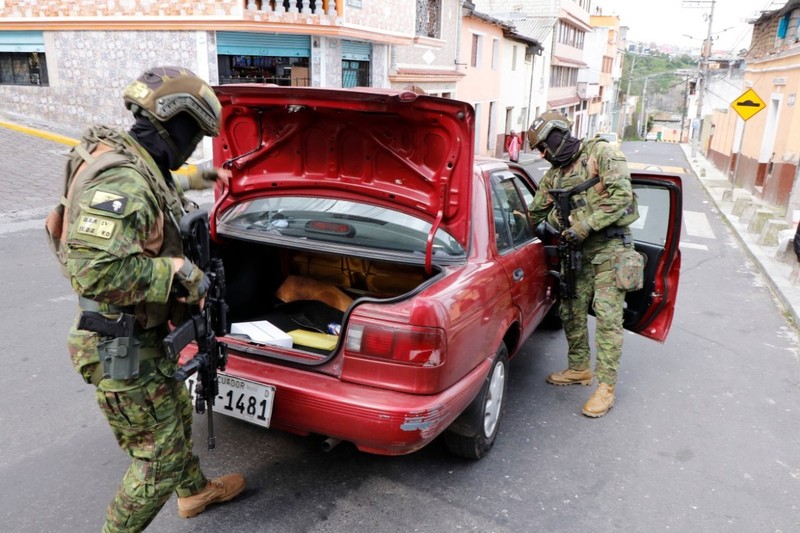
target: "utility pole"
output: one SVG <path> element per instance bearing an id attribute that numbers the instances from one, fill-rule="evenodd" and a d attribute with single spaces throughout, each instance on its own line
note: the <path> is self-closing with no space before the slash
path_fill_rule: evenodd
<path id="1" fill-rule="evenodd" d="M 627 86 L 627 89 L 625 99 L 624 108 L 622 108 L 623 114 L 621 118 L 620 123 L 622 130 L 618 135 L 620 139 L 624 138 L 625 130 L 625 123 L 627 122 L 628 114 L 629 101 L 631 88 L 631 84 L 636 60 L 636 55 L 633 55 Z"/>
<path id="2" fill-rule="evenodd" d="M 641 107 L 642 105 L 639 127 L 640 136 L 644 137 L 646 133 L 645 129 L 646 127 L 646 95 L 648 82 L 650 76 L 645 76 L 642 94 L 642 98 Z"/>
<path id="3" fill-rule="evenodd" d="M 700 124 L 702 116 L 702 110 L 704 95 L 707 89 L 708 77 L 708 57 L 711 51 L 711 42 L 713 17 L 716 0 L 698 1 L 692 3 L 701 4 L 706 4 L 710 3 L 711 8 L 708 20 L 707 38 L 704 42 L 701 52 L 701 74 L 697 86 L 697 107 L 696 116 L 693 126 L 692 133 L 693 137 L 691 157 L 696 157 L 699 142 L 700 132 Z"/>
<path id="4" fill-rule="evenodd" d="M 686 85 L 684 98 L 682 115 L 681 122 L 681 131 L 679 139 L 679 143 L 683 141 L 683 134 L 687 116 L 688 110 L 689 88 L 689 78 L 687 75 L 686 81 Z"/>

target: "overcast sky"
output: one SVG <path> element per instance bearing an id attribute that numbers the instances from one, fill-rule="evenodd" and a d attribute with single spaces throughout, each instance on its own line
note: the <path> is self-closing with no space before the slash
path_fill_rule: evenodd
<path id="1" fill-rule="evenodd" d="M 708 32 L 708 17 L 711 12 L 711 1 L 674 0 L 593 0 L 592 15 L 596 6 L 600 7 L 604 15 L 619 15 L 621 24 L 628 27 L 628 41 L 654 42 L 658 44 L 672 44 L 699 49 Z M 752 27 L 747 21 L 759 16 L 762 11 L 771 11 L 784 5 L 786 1 L 764 0 L 715 0 L 712 27 L 713 49 L 718 51 L 725 50 L 737 51 L 749 47 Z"/>

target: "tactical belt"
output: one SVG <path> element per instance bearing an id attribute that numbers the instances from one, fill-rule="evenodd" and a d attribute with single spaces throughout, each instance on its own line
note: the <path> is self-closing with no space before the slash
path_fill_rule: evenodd
<path id="1" fill-rule="evenodd" d="M 83 310 L 93 312 L 118 313 L 134 313 L 134 306 L 117 306 L 113 304 L 104 304 L 105 310 L 101 309 L 101 305 L 96 301 L 80 296 L 78 298 L 79 307 Z"/>
<path id="2" fill-rule="evenodd" d="M 164 354 L 163 351 L 156 347 L 140 347 L 138 351 L 139 362 L 161 358 Z M 104 378 L 103 364 L 99 362 L 96 365 L 90 377 L 90 381 L 93 385 L 97 386 Z"/>
<path id="3" fill-rule="evenodd" d="M 134 306 L 119 306 L 112 304 L 105 304 L 102 306 L 96 301 L 80 296 L 78 296 L 79 304 L 81 310 L 98 313 L 134 313 Z M 164 356 L 164 352 L 158 348 L 154 347 L 138 347 L 138 358 L 139 362 L 156 359 Z M 104 370 L 102 362 L 98 362 L 90 376 L 90 382 L 96 386 L 104 379 Z"/>
<path id="4" fill-rule="evenodd" d="M 632 237 L 630 232 L 626 231 L 626 227 L 614 226 L 609 227 L 605 228 L 605 234 L 607 238 L 611 239 L 618 238 L 623 240 L 623 244 L 627 246 L 632 245 Z"/>

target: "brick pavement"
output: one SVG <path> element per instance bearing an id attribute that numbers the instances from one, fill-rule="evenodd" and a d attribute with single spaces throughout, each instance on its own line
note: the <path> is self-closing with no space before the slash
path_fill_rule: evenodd
<path id="1" fill-rule="evenodd" d="M 5 127 L 0 127 L 0 159 L 3 169 L 0 175 L 0 220 L 42 218 L 60 195 L 60 183 L 67 154 L 71 147 L 65 144 Z"/>
<path id="2" fill-rule="evenodd" d="M 83 128 L 62 124 L 43 122 L 6 111 L 0 110 L 0 159 L 4 172 L 0 173 L 0 223 L 13 222 L 44 218 L 62 193 L 60 188 L 66 158 L 72 146 L 80 138 Z M 213 193 L 204 191 L 191 191 L 186 195 L 203 206 L 213 201 Z M 194 164 L 208 164 L 199 161 Z"/>

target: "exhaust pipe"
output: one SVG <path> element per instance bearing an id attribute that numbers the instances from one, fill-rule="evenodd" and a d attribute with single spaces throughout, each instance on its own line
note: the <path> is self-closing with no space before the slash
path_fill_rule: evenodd
<path id="1" fill-rule="evenodd" d="M 338 439 L 330 437 L 323 441 L 321 447 L 324 452 L 329 452 L 336 446 L 341 443 L 341 439 Z"/>

